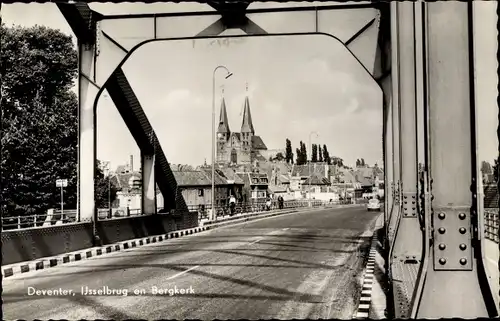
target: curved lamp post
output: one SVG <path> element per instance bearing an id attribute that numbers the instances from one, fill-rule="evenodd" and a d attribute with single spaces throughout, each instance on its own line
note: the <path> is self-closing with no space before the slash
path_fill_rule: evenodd
<path id="1" fill-rule="evenodd" d="M 215 112 L 215 78 L 217 70 L 221 69 L 225 69 L 226 73 L 225 79 L 227 79 L 233 75 L 226 66 L 220 65 L 215 68 L 213 72 L 213 77 L 212 82 L 213 86 L 212 99 L 212 135 L 211 133 L 212 139 L 212 185 L 211 216 L 210 220 L 215 220 L 215 160 L 216 138 L 216 129 L 215 125 L 216 121 Z"/>

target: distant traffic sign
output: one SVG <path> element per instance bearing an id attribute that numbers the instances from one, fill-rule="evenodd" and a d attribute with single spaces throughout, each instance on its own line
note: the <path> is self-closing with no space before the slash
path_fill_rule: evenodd
<path id="1" fill-rule="evenodd" d="M 67 179 L 57 179 L 56 182 L 56 186 L 59 187 L 66 187 L 68 186 L 68 182 Z"/>

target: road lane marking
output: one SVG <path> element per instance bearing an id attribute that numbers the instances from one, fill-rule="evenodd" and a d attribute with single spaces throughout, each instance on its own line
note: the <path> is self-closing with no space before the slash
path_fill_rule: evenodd
<path id="1" fill-rule="evenodd" d="M 166 279 L 166 280 L 170 280 L 175 278 L 188 272 L 201 266 L 199 265 L 192 267 L 187 270 L 184 271 L 176 274 Z"/>
<path id="2" fill-rule="evenodd" d="M 250 245 L 254 244 L 260 241 L 261 240 L 263 239 L 262 238 L 258 239 L 248 244 Z"/>

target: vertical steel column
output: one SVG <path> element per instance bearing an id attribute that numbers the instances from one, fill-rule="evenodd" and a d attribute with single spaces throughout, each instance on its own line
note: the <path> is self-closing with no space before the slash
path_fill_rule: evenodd
<path id="1" fill-rule="evenodd" d="M 142 214 L 156 214 L 156 199 L 155 201 L 156 194 L 155 173 L 154 169 L 155 157 L 154 155 L 149 155 L 141 154 L 142 162 L 142 200 Z"/>
<path id="2" fill-rule="evenodd" d="M 393 137 L 392 130 L 393 132 L 392 119 L 392 79 L 391 75 L 389 75 L 383 79 L 380 84 L 384 94 L 383 119 L 385 123 L 384 128 L 384 181 L 385 186 L 384 193 L 385 230 L 386 234 L 388 231 L 389 219 L 394 203 L 392 186 L 393 182 Z"/>
<path id="3" fill-rule="evenodd" d="M 432 201 L 432 213 L 428 213 L 433 228 L 431 236 L 433 240 L 429 255 L 429 265 L 416 315 L 417 318 L 443 318 L 451 317 L 472 318 L 493 316 L 488 311 L 488 303 L 481 288 L 478 275 L 476 255 L 473 246 L 478 246 L 475 228 L 478 219 L 473 210 L 477 175 L 473 153 L 475 145 L 475 129 L 474 96 L 472 62 L 471 3 L 459 2 L 437 2 L 425 4 L 425 33 L 428 63 L 427 73 L 430 145 L 430 153 L 429 158 L 433 182 L 431 191 L 434 197 Z"/>
<path id="4" fill-rule="evenodd" d="M 406 318 L 410 316 L 414 290 L 416 283 L 416 278 L 421 260 L 422 250 L 422 237 L 417 212 L 417 147 L 415 77 L 415 41 L 414 18 L 414 4 L 410 2 L 402 2 L 397 4 L 398 38 L 398 43 L 394 50 L 398 51 L 399 68 L 400 134 L 400 175 L 401 180 L 400 187 L 400 201 L 402 212 L 396 228 L 391 258 L 391 273 L 393 280 L 398 280 L 392 283 L 392 290 L 394 301 L 394 318 Z"/>
<path id="5" fill-rule="evenodd" d="M 399 82 L 399 64 L 398 41 L 398 35 L 399 31 L 397 14 L 398 15 L 397 9 L 399 4 L 398 2 L 391 2 L 391 43 L 392 47 L 391 58 L 392 97 L 391 111 L 392 125 L 392 146 L 393 156 L 392 160 L 393 166 L 393 204 L 394 202 L 389 220 L 389 229 L 387 234 L 390 244 L 392 244 L 399 216 L 400 209 L 399 194 L 400 172 L 399 166 L 400 162 L 399 134 L 400 130 L 399 119 Z"/>
<path id="6" fill-rule="evenodd" d="M 423 9 L 423 0 L 418 0 L 414 5 L 414 29 L 415 51 L 415 96 L 416 119 L 417 123 L 416 127 L 417 137 L 417 163 L 423 165 L 420 169 L 417 186 L 417 194 L 417 212 L 421 233 L 421 252 L 419 256 L 421 260 L 418 272 L 416 276 L 415 285 L 412 300 L 410 318 L 416 318 L 417 308 L 421 298 L 423 286 L 429 263 L 428 251 L 430 243 L 430 228 L 429 217 L 424 214 L 430 211 L 430 198 L 428 190 L 428 182 L 427 170 L 425 167 L 427 154 L 426 151 L 426 127 L 426 88 L 426 68 L 424 50 Z"/>
<path id="7" fill-rule="evenodd" d="M 91 82 L 94 66 L 95 46 L 81 43 L 79 43 L 79 93 L 78 97 L 79 101 L 79 109 L 78 120 L 79 132 L 78 155 L 78 193 L 77 212 L 79 221 L 93 221 L 95 209 L 94 194 L 94 178 L 96 166 L 96 137 L 94 103 L 98 90 Z"/>

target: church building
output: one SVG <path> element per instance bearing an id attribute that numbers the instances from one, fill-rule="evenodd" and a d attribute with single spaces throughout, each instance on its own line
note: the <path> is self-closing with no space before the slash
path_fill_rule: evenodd
<path id="1" fill-rule="evenodd" d="M 242 123 L 240 132 L 231 132 L 228 121 L 226 106 L 224 98 L 223 96 L 220 111 L 220 119 L 217 132 L 217 163 L 222 164 L 253 164 L 254 161 L 262 159 L 261 151 L 267 151 L 267 148 L 260 136 L 255 135 L 250 109 L 248 96 L 245 96 L 244 109 Z"/>

